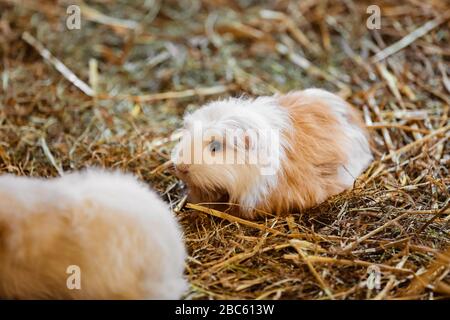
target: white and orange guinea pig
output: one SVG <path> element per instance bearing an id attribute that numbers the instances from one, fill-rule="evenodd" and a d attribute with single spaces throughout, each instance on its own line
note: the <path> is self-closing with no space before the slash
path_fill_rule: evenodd
<path id="1" fill-rule="evenodd" d="M 177 176 L 185 182 L 189 190 L 189 201 L 208 204 L 227 203 L 226 209 L 234 214 L 251 219 L 267 214 L 282 214 L 306 209 L 322 202 L 332 195 L 337 194 L 352 186 L 355 180 L 367 167 L 372 160 L 368 135 L 359 112 L 338 96 L 320 89 L 309 89 L 281 95 L 254 98 L 233 98 L 209 103 L 185 117 L 182 137 L 172 154 Z"/>
<path id="2" fill-rule="evenodd" d="M 131 176 L 116 172 L 89 170 L 53 179 L 26 178 L 9 175 L 0 175 L 0 299 L 179 299 L 187 286 L 183 273 L 186 254 L 179 226 L 168 206 L 151 190 Z"/>

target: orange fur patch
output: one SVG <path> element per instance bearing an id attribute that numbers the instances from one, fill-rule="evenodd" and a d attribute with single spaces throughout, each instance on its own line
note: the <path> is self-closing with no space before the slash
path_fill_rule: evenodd
<path id="1" fill-rule="evenodd" d="M 346 154 L 342 147 L 345 136 L 337 119 L 330 110 L 329 106 L 319 99 L 304 95 L 300 92 L 294 92 L 280 97 L 279 98 L 280 105 L 288 110 L 293 123 L 294 132 L 284 132 L 284 138 L 289 141 L 290 147 L 286 152 L 286 159 L 283 163 L 276 190 L 272 191 L 270 195 L 259 209 L 279 214 L 295 210 L 303 210 L 318 204 L 332 195 L 342 192 L 345 188 L 337 179 L 338 169 L 346 160 Z M 358 123 L 362 122 L 355 112 L 352 116 L 352 120 Z"/>

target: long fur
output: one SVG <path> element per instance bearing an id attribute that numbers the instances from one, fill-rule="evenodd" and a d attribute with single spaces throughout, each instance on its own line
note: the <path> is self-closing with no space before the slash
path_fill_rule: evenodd
<path id="1" fill-rule="evenodd" d="M 116 172 L 91 170 L 79 173 L 74 173 L 58 178 L 48 180 L 7 175 L 0 176 L 0 298 L 13 299 L 179 299 L 186 287 L 183 273 L 186 254 L 178 224 L 165 203 L 151 190 L 131 176 Z M 68 277 L 67 268 L 72 265 L 79 266 L 81 273 L 81 289 L 69 289 L 66 284 Z"/>
<path id="2" fill-rule="evenodd" d="M 281 214 L 294 210 L 304 210 L 321 202 L 330 196 L 339 193 L 352 186 L 354 181 L 372 160 L 368 136 L 358 111 L 336 95 L 320 89 L 308 89 L 287 94 L 254 99 L 234 98 L 211 103 L 199 109 L 185 118 L 185 130 L 190 131 L 194 123 L 199 122 L 205 128 L 221 131 L 234 128 L 275 129 L 281 131 L 281 140 L 278 146 L 281 165 L 273 175 L 262 175 L 259 166 L 228 164 L 217 165 L 205 164 L 189 164 L 188 174 L 178 174 L 187 183 L 196 202 L 205 202 L 218 201 L 226 195 L 229 202 L 239 204 L 239 215 L 249 218 L 254 218 L 262 212 Z M 175 163 L 179 162 L 177 158 L 185 143 L 178 144 L 173 157 Z M 192 139 L 187 135 L 181 139 Z M 237 153 L 242 152 L 236 148 Z M 208 141 L 203 141 L 204 146 Z"/>

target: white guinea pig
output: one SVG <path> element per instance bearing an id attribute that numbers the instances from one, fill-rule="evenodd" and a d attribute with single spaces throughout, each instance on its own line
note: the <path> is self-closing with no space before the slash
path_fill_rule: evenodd
<path id="1" fill-rule="evenodd" d="M 178 223 L 166 204 L 151 190 L 131 176 L 116 172 L 108 172 L 97 170 L 89 170 L 53 179 L 26 178 L 9 175 L 0 175 L 0 298 L 7 299 L 179 299 L 187 286 L 183 274 L 186 254 Z"/>
<path id="2" fill-rule="evenodd" d="M 186 182 L 189 190 L 191 201 L 207 203 L 218 202 L 226 202 L 234 204 L 229 211 L 250 219 L 266 214 L 280 214 L 295 210 L 307 209 L 352 186 L 355 178 L 359 176 L 372 160 L 369 139 L 359 112 L 335 94 L 319 89 L 308 89 L 281 95 L 253 99 L 239 98 L 232 98 L 207 104 L 185 117 L 183 134 L 180 142 L 174 149 L 172 156 L 177 175 Z"/>

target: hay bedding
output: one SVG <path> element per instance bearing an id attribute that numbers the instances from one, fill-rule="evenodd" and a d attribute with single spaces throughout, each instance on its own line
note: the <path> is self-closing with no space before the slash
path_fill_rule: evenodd
<path id="1" fill-rule="evenodd" d="M 1 95 L 0 100 L 0 171 L 14 174 L 49 177 L 65 171 L 94 166 L 122 169 L 135 174 L 154 187 L 175 210 L 183 227 L 190 255 L 186 270 L 192 288 L 185 298 L 198 299 L 224 298 L 261 299 L 441 299 L 450 295 L 449 253 L 449 168 L 450 156 L 449 127 L 450 86 L 449 73 L 450 42 L 449 19 L 450 4 L 445 1 L 375 1 L 382 9 L 382 29 L 368 31 L 365 25 L 367 3 L 363 1 L 223 1 L 219 0 L 189 1 L 86 1 L 82 10 L 82 29 L 69 31 L 65 26 L 65 1 L 24 1 L 2 0 L 0 6 Z M 168 161 L 176 138 L 172 134 L 180 125 L 183 112 L 194 109 L 209 99 L 243 93 L 254 95 L 288 91 L 312 86 L 323 87 L 339 93 L 363 111 L 374 140 L 375 161 L 350 191 L 343 193 L 308 211 L 254 222 L 240 221 L 231 216 L 185 203 L 183 187 L 172 174 Z M 25 32 L 47 49 L 97 93 L 92 98 L 75 86 L 32 46 L 21 38 Z"/>

